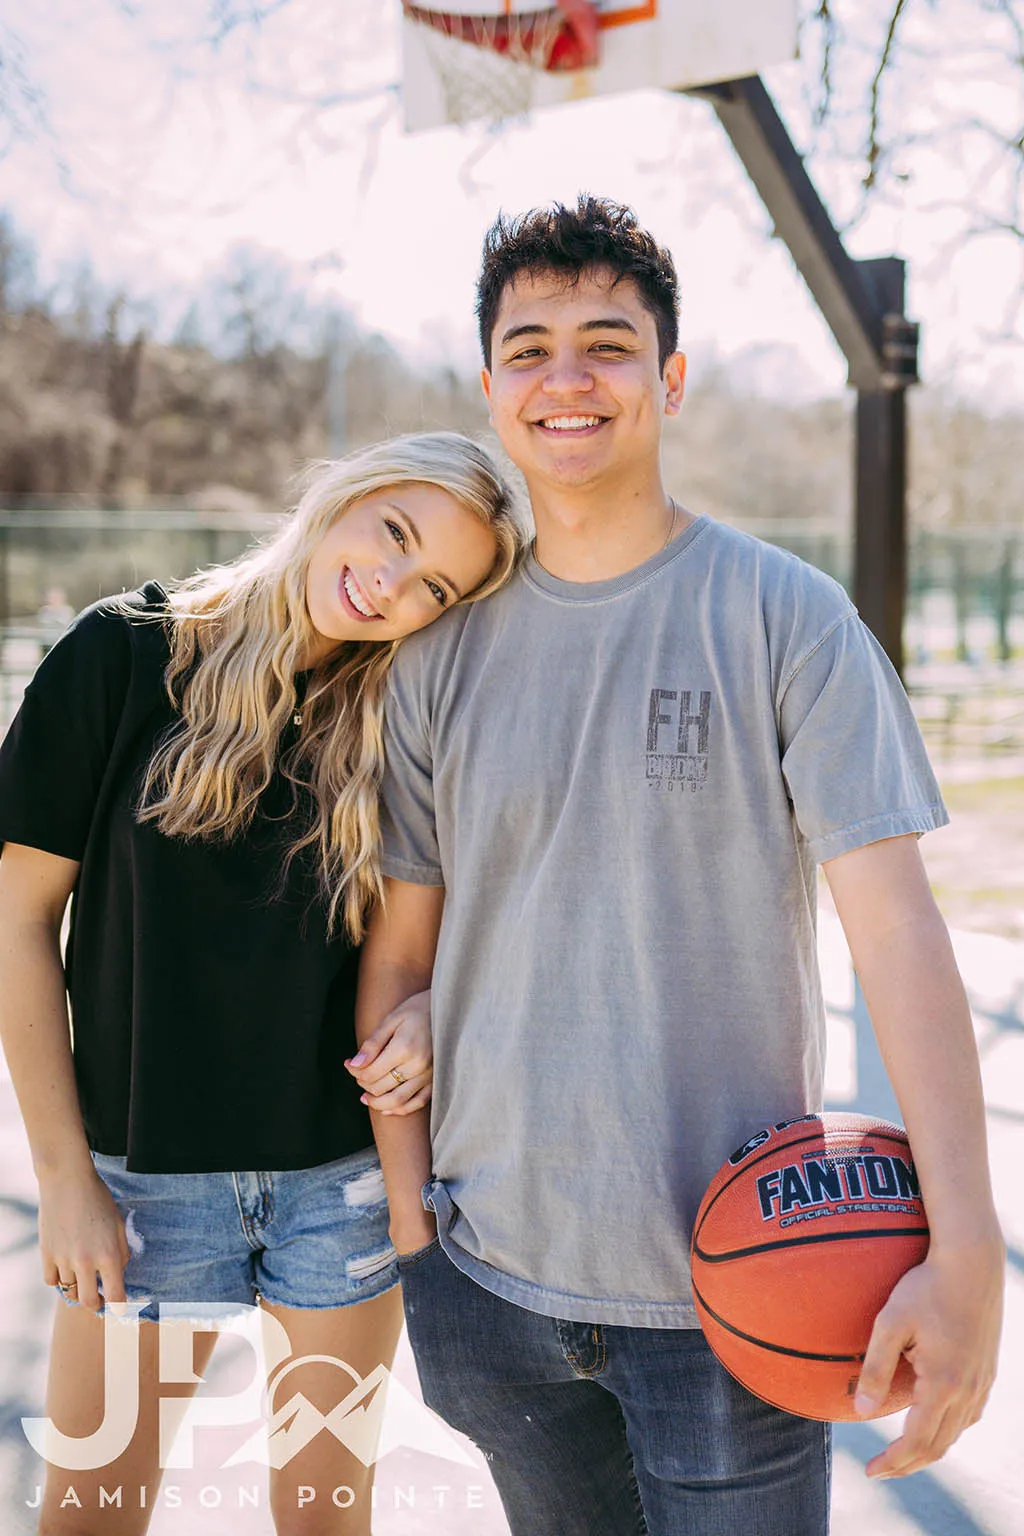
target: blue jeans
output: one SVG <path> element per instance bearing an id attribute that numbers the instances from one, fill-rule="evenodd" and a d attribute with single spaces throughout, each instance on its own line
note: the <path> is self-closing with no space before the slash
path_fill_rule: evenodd
<path id="1" fill-rule="evenodd" d="M 563 1321 L 528 1311 L 496 1296 L 463 1274 L 436 1243 L 399 1258 L 407 1324 L 426 1403 L 455 1428 L 469 1436 L 485 1453 L 514 1536 L 795 1536 L 824 1536 L 828 1529 L 831 1445 L 830 1426 L 798 1418 L 765 1404 L 738 1385 L 716 1361 L 700 1330 L 627 1327 Z"/>

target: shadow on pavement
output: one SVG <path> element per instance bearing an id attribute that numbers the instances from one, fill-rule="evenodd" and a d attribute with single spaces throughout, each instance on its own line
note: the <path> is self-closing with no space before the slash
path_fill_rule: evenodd
<path id="1" fill-rule="evenodd" d="M 965 1507 L 949 1490 L 927 1471 L 921 1471 L 908 1478 L 886 1480 L 884 1484 L 885 1495 L 924 1532 L 940 1536 L 988 1536 L 988 1527 L 979 1525 Z M 849 1455 L 863 1465 L 875 1455 L 883 1451 L 889 1441 L 869 1424 L 844 1423 L 835 1425 L 835 1450 Z"/>
<path id="2" fill-rule="evenodd" d="M 885 1496 L 922 1531 L 939 1536 L 988 1536 L 988 1527 L 979 1524 L 961 1502 L 928 1470 L 905 1478 L 884 1481 Z M 830 1001 L 828 1013 L 853 1021 L 856 1045 L 857 1090 L 853 1102 L 826 1102 L 826 1108 L 853 1110 L 902 1122 L 899 1108 L 880 1056 L 859 982 L 854 976 L 853 1008 L 845 1009 Z M 978 1045 L 982 1058 L 1002 1036 L 1024 1032 L 1024 992 L 1017 990 L 1003 1009 L 993 1009 L 971 996 L 972 1013 L 980 1027 Z M 834 1448 L 864 1465 L 889 1444 L 886 1438 L 868 1423 L 839 1423 L 834 1430 Z M 1024 1275 L 1024 1252 L 1008 1245 L 1007 1262 L 1010 1267 Z M 987 1114 L 1024 1123 L 1024 1112 L 988 1108 Z"/>

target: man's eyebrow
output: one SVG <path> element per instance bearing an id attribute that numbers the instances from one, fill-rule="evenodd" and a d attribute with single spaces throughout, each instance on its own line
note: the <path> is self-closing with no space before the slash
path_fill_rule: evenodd
<path id="1" fill-rule="evenodd" d="M 422 539 L 419 531 L 413 519 L 405 509 L 394 503 L 389 503 L 393 511 L 399 514 L 407 525 L 417 548 L 422 548 Z M 455 583 L 441 572 L 435 573 L 455 595 L 457 600 L 461 600 L 462 595 Z"/>
<path id="2" fill-rule="evenodd" d="M 624 317 L 609 317 L 583 322 L 578 329 L 585 332 L 600 330 L 623 330 L 635 335 L 639 334 L 635 325 Z"/>
<path id="3" fill-rule="evenodd" d="M 515 326 L 506 331 L 501 338 L 501 346 L 523 335 L 545 335 L 550 334 L 549 328 L 538 323 Z"/>
<path id="4" fill-rule="evenodd" d="M 577 327 L 580 332 L 590 332 L 600 330 L 615 330 L 626 331 L 634 335 L 638 335 L 635 325 L 624 316 L 599 318 L 583 322 Z M 500 344 L 503 345 L 524 335 L 550 335 L 550 328 L 538 323 L 534 323 L 512 327 L 502 335 Z"/>

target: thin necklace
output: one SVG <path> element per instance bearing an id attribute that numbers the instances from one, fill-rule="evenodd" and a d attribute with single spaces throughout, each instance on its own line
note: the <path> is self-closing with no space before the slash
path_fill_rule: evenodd
<path id="1" fill-rule="evenodd" d="M 663 544 L 657 553 L 662 553 L 667 546 L 671 539 L 675 529 L 678 515 L 678 506 L 673 497 L 670 498 L 672 509 L 672 517 L 669 529 Z"/>

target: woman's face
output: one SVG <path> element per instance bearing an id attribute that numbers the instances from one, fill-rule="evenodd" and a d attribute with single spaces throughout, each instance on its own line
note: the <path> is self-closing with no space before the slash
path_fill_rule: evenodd
<path id="1" fill-rule="evenodd" d="M 481 584 L 491 570 L 498 549 L 494 534 L 448 492 L 427 484 L 406 483 L 366 495 L 350 507 L 326 533 L 312 555 L 307 572 L 306 596 L 309 615 L 324 645 L 303 661 L 306 666 L 316 664 L 341 641 L 397 639 L 420 629 Z"/>

